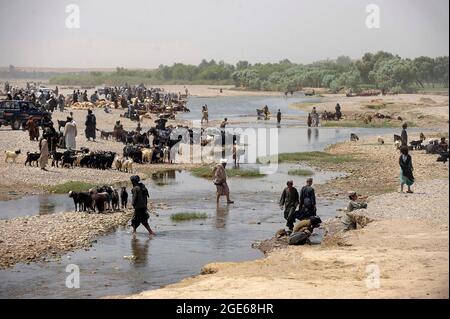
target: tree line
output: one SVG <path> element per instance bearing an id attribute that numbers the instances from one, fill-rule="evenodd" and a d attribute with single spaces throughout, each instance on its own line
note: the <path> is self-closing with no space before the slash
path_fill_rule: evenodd
<path id="1" fill-rule="evenodd" d="M 232 84 L 240 88 L 255 90 L 282 91 L 297 91 L 305 87 L 326 88 L 333 92 L 351 89 L 357 91 L 368 89 L 379 89 L 385 92 L 399 93 L 404 92 L 411 92 L 428 87 L 448 88 L 449 82 L 449 57 L 445 56 L 433 58 L 424 56 L 413 59 L 402 58 L 391 53 L 382 51 L 375 53 L 365 53 L 361 59 L 353 60 L 345 55 L 333 60 L 318 61 L 310 64 L 295 64 L 286 59 L 276 63 L 258 63 L 252 64 L 247 61 L 240 61 L 234 65 L 213 60 L 204 60 L 198 65 L 175 63 L 171 66 L 163 65 L 151 70 L 138 70 L 119 67 L 113 72 L 91 72 L 64 74 L 50 78 L 50 84 L 77 85 L 120 85 L 124 83 L 135 84 L 143 83 L 164 84 Z"/>

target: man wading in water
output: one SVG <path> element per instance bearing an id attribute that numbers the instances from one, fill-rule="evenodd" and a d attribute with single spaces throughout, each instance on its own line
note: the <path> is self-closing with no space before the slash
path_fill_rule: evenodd
<path id="1" fill-rule="evenodd" d="M 147 199 L 149 196 L 148 190 L 143 183 L 140 183 L 140 177 L 136 175 L 130 177 L 133 186 L 132 191 L 132 205 L 134 209 L 134 213 L 131 222 L 133 229 L 133 237 L 137 236 L 136 235 L 136 229 L 142 224 L 148 231 L 150 236 L 156 235 L 150 227 L 148 223 L 149 215 L 147 211 Z"/>
<path id="2" fill-rule="evenodd" d="M 226 179 L 227 179 L 225 168 L 227 163 L 226 159 L 221 159 L 219 164 L 217 164 L 213 170 L 213 175 L 214 177 L 213 182 L 216 186 L 217 194 L 216 201 L 218 206 L 219 202 L 220 196 L 226 196 L 227 200 L 227 204 L 232 204 L 235 202 L 230 200 L 229 191 L 229 190 Z"/>

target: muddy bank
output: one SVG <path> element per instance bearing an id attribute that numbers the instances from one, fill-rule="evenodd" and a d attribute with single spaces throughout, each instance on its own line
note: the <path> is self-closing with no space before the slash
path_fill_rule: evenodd
<path id="1" fill-rule="evenodd" d="M 91 246 L 95 237 L 113 230 L 120 225 L 124 225 L 128 222 L 132 215 L 131 211 L 120 212 L 100 214 L 90 214 L 75 212 L 70 212 L 47 215 L 20 217 L 7 220 L 0 220 L 0 267 L 9 267 L 19 262 L 29 263 L 35 261 L 40 261 L 53 260 L 66 252 Z"/>
<path id="2" fill-rule="evenodd" d="M 265 258 L 249 262 L 233 263 L 213 263 L 203 267 L 203 275 L 186 279 L 178 283 L 167 287 L 130 296 L 125 298 L 327 298 L 448 298 L 449 281 L 448 272 L 448 201 L 449 197 L 447 180 L 432 180 L 416 185 L 416 193 L 412 195 L 393 193 L 376 196 L 372 200 L 366 213 L 377 218 L 364 228 L 345 233 L 346 245 L 337 246 L 290 246 L 284 249 L 276 249 Z M 375 282 L 369 276 L 374 269 L 380 273 Z M 424 216 L 423 212 L 431 208 L 428 214 Z M 405 202 L 410 203 L 405 210 Z"/>

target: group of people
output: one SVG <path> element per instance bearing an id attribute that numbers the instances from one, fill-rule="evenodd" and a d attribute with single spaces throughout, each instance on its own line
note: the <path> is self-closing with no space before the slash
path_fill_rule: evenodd
<path id="1" fill-rule="evenodd" d="M 316 215 L 317 210 L 316 205 L 316 200 L 315 191 L 313 187 L 313 178 L 308 178 L 306 181 L 306 185 L 301 188 L 300 194 L 294 186 L 293 180 L 289 180 L 287 183 L 287 187 L 283 190 L 279 203 L 280 207 L 284 212 L 284 217 L 286 221 L 287 232 L 290 233 L 293 231 L 295 220 L 301 220 L 309 218 Z"/>
<path id="2" fill-rule="evenodd" d="M 279 202 L 280 208 L 284 213 L 284 217 L 286 220 L 286 228 L 283 232 L 283 235 L 289 236 L 289 244 L 296 245 L 302 245 L 309 242 L 309 238 L 313 232 L 315 228 L 319 227 L 322 221 L 317 215 L 317 208 L 315 192 L 312 178 L 308 178 L 306 181 L 306 185 L 302 187 L 299 193 L 292 180 L 287 181 L 287 185 L 281 195 Z"/>
<path id="3" fill-rule="evenodd" d="M 39 127 L 36 122 L 31 116 L 25 124 L 31 140 L 38 140 L 41 157 L 39 161 L 41 169 L 46 170 L 49 156 L 55 152 L 57 147 L 64 148 L 70 150 L 76 150 L 76 138 L 78 134 L 77 125 L 73 117 L 73 113 L 71 111 L 69 116 L 67 117 L 64 126 L 64 131 L 61 133 L 54 128 L 54 123 L 49 119 L 43 121 L 42 126 L 43 129 L 41 138 L 39 135 Z M 96 118 L 92 110 L 88 110 L 85 123 L 85 133 L 86 139 L 95 141 L 96 137 Z"/>
<path id="4" fill-rule="evenodd" d="M 59 90 L 57 86 L 56 86 L 55 90 L 45 90 L 41 89 L 37 90 L 30 88 L 31 89 L 16 88 L 12 88 L 11 91 L 7 91 L 7 100 L 15 100 L 28 101 L 33 103 L 37 107 L 41 109 L 52 113 L 53 112 L 58 109 L 61 113 L 65 110 L 66 100 L 63 94 L 59 94 Z"/>

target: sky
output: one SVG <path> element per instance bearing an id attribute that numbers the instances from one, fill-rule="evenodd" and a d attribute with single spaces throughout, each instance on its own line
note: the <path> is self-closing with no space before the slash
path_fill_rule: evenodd
<path id="1" fill-rule="evenodd" d="M 100 68 L 113 68 L 118 66 L 130 68 L 154 68 L 161 64 L 171 65 L 176 62 L 198 64 L 203 59 L 235 63 L 240 60 L 246 60 L 251 63 L 277 62 L 286 58 L 295 63 L 308 63 L 329 58 L 333 59 L 341 55 L 359 58 L 366 52 L 387 51 L 411 58 L 424 55 L 434 57 L 449 54 L 449 0 L 210 0 L 42 0 L 38 1 L 22 0 L 0 0 L 0 66 Z M 375 3 L 379 9 L 379 28 L 366 27 L 366 6 Z M 66 5 L 75 4 L 79 7 L 79 28 L 68 28 L 65 23 L 72 13 L 66 13 Z"/>

